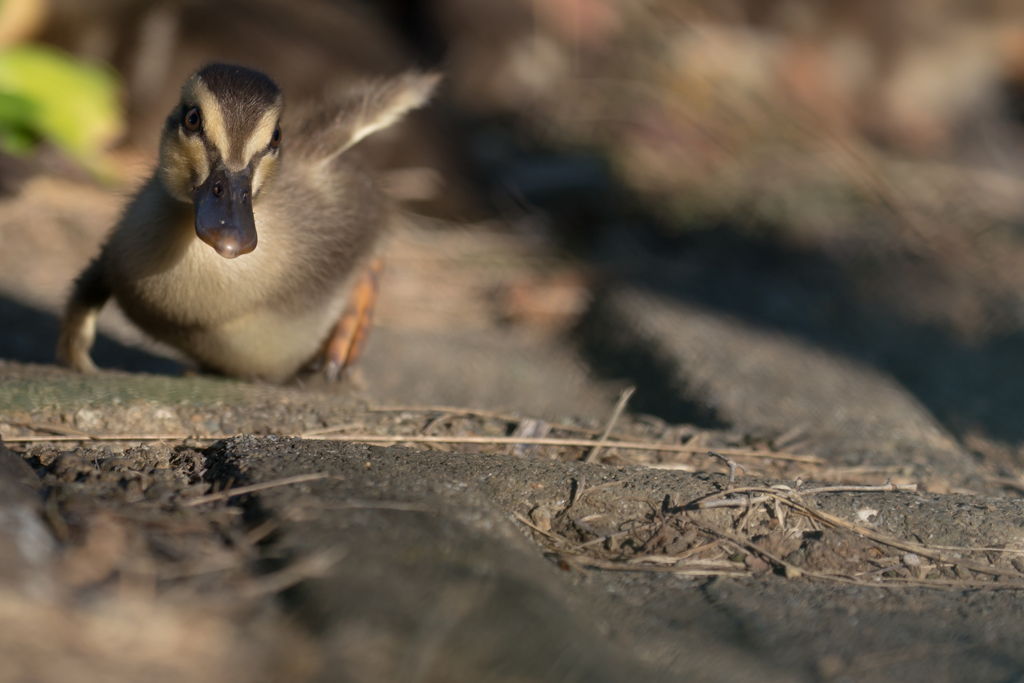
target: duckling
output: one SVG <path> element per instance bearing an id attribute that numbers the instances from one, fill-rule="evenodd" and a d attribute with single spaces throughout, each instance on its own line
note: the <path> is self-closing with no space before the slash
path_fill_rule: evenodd
<path id="1" fill-rule="evenodd" d="M 405 113 L 428 102 L 440 76 L 411 72 L 391 79 L 363 84 L 323 103 L 305 106 L 282 127 L 283 95 L 272 79 L 258 71 L 234 65 L 210 64 L 192 75 L 162 129 L 158 167 L 130 202 L 98 255 L 77 279 L 65 311 L 57 353 L 60 361 L 84 373 L 98 371 L 90 356 L 98 312 L 112 296 L 130 319 L 150 335 L 176 347 L 195 359 L 203 370 L 278 383 L 317 363 L 329 379 L 337 379 L 354 360 L 366 338 L 380 267 L 380 236 L 389 216 L 385 197 L 345 151 L 365 137 L 398 121 Z"/>

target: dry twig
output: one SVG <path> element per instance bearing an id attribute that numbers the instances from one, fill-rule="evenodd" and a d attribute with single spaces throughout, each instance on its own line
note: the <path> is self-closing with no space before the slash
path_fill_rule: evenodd
<path id="1" fill-rule="evenodd" d="M 344 551 L 338 548 L 333 548 L 300 559 L 279 571 L 250 581 L 243 585 L 239 592 L 244 598 L 252 598 L 279 593 L 308 579 L 322 577 L 345 555 Z"/>
<path id="2" fill-rule="evenodd" d="M 747 576 L 748 572 L 739 568 L 731 569 L 712 567 L 677 565 L 673 566 L 659 565 L 646 566 L 579 556 L 562 557 L 568 564 L 605 570 L 656 573 L 671 573 L 679 576 L 702 577 L 716 576 L 729 577 L 738 577 Z M 735 567 L 736 563 L 730 563 Z"/>
<path id="3" fill-rule="evenodd" d="M 601 435 L 596 446 L 592 448 L 588 455 L 584 458 L 585 462 L 595 462 L 603 446 L 607 443 L 609 436 L 631 397 L 635 391 L 635 387 L 631 386 L 623 390 L 604 431 Z"/>
<path id="4" fill-rule="evenodd" d="M 159 441 L 178 441 L 191 440 L 212 442 L 229 437 L 225 436 L 203 437 L 184 435 L 140 434 L 118 435 L 101 435 L 83 433 L 79 436 L 71 435 L 49 436 L 4 436 L 5 443 L 35 443 L 58 442 L 74 442 L 91 441 L 108 442 Z"/>
<path id="5" fill-rule="evenodd" d="M 766 563 L 784 571 L 787 578 L 807 578 L 855 585 L 885 587 L 973 588 L 1003 590 L 1024 590 L 1024 573 L 951 555 L 942 551 L 979 552 L 990 550 L 1011 553 L 1024 553 L 1024 549 L 931 547 L 901 539 L 818 510 L 804 503 L 800 497 L 837 492 L 916 492 L 916 486 L 894 484 L 891 480 L 883 485 L 821 486 L 802 490 L 800 485 L 767 487 L 753 486 L 719 491 L 687 502 L 670 511 L 657 512 L 646 522 L 633 522 L 629 529 L 581 543 L 575 543 L 553 532 L 540 529 L 519 514 L 516 518 L 552 543 L 550 550 L 571 566 L 611 570 L 672 573 L 683 576 L 740 576 L 762 571 Z M 608 551 L 617 552 L 621 538 L 639 539 L 642 547 L 661 548 L 657 542 L 668 520 L 685 511 L 695 512 L 723 507 L 744 508 L 742 519 L 748 519 L 757 504 L 768 503 L 779 525 L 786 527 L 785 519 L 797 515 L 806 518 L 814 529 L 830 528 L 847 530 L 879 545 L 935 562 L 931 569 L 955 568 L 958 578 L 891 576 L 904 565 L 910 571 L 922 566 L 919 559 L 910 565 L 898 557 L 882 558 L 889 563 L 875 570 L 851 574 L 795 565 L 779 553 L 752 539 L 742 523 L 737 523 L 738 532 L 704 524 L 690 516 L 676 529 L 691 528 L 714 540 L 690 547 L 681 554 L 639 554 L 611 559 L 599 556 Z M 756 563 L 734 568 L 718 558 L 685 560 L 720 543 L 735 548 L 745 555 L 760 558 Z M 975 579 L 961 573 L 961 569 L 987 575 L 997 580 Z M 642 541 L 643 533 L 650 536 L 647 542 Z"/>
<path id="6" fill-rule="evenodd" d="M 714 493 L 681 506 L 681 509 L 707 509 L 711 507 L 722 507 L 707 504 L 711 498 L 743 492 L 755 492 L 763 494 L 763 499 L 773 498 L 811 519 L 815 519 L 833 528 L 844 528 L 872 541 L 894 548 L 949 565 L 958 566 L 977 572 L 993 576 L 1001 576 L 1024 579 L 1024 575 L 1014 570 L 1006 570 L 947 555 L 936 549 L 923 545 L 903 540 L 847 521 L 839 517 L 814 509 L 791 497 L 791 492 L 777 488 L 745 487 L 747 488 Z M 917 491 L 913 485 L 901 487 L 890 482 L 880 487 L 825 487 L 803 491 L 799 491 L 800 495 L 850 490 L 859 491 L 869 490 L 878 491 Z M 753 503 L 746 503 L 741 507 L 748 507 Z M 1024 584 L 1018 584 L 1017 588 L 1024 588 Z"/>
<path id="7" fill-rule="evenodd" d="M 472 436 L 468 437 L 446 436 L 425 437 L 421 436 L 349 434 L 349 435 L 313 437 L 317 440 L 329 440 L 345 442 L 384 443 L 467 443 L 500 445 L 515 444 L 532 444 L 569 447 L 591 447 L 595 445 L 594 440 L 551 438 L 531 438 Z M 816 456 L 740 449 L 717 449 L 717 453 L 737 457 L 748 457 L 774 459 L 820 465 L 825 462 Z M 693 448 L 671 444 L 660 444 L 652 442 L 630 442 L 608 441 L 605 446 L 628 450 L 641 450 L 686 453 L 705 453 L 707 448 Z"/>
<path id="8" fill-rule="evenodd" d="M 594 454 L 605 448 L 690 454 L 708 452 L 697 444 L 686 446 L 653 442 L 613 441 L 611 431 L 631 393 L 627 389 L 620 398 L 619 404 L 599 440 L 551 437 L 443 436 L 425 435 L 331 434 L 346 427 L 336 426 L 313 430 L 290 436 L 315 440 L 329 440 L 342 442 L 445 444 L 523 445 L 585 448 L 593 448 L 587 460 L 593 460 Z M 236 436 L 227 434 L 205 436 L 174 434 L 92 434 L 57 425 L 33 423 L 17 423 L 32 429 L 51 432 L 57 435 L 5 436 L 7 443 L 79 442 L 83 441 L 106 442 L 146 442 L 163 441 L 167 442 L 190 441 L 207 444 Z M 717 457 L 728 456 L 744 458 L 760 458 L 819 465 L 825 465 L 824 461 L 812 455 L 745 449 L 720 448 L 713 454 Z M 450 410 L 444 417 L 453 417 L 460 414 L 496 417 L 508 421 L 520 421 L 520 418 L 477 410 L 431 408 L 432 411 Z M 413 410 L 409 408 L 396 407 L 386 409 L 376 408 L 371 410 L 384 411 Z M 573 431 L 592 431 L 567 428 L 551 426 L 555 429 Z"/>
<path id="9" fill-rule="evenodd" d="M 302 434 L 290 435 L 296 438 L 362 443 L 436 443 L 502 445 L 541 445 L 563 447 L 594 447 L 596 442 L 589 439 L 477 436 L 437 436 L 358 434 L 323 435 L 324 430 L 315 430 Z M 112 435 L 108 434 L 86 434 L 80 436 L 4 436 L 5 442 L 14 443 L 79 442 L 88 440 L 102 442 L 165 441 L 171 442 L 178 441 L 214 442 L 235 437 L 235 435 L 214 435 L 203 437 L 191 435 L 141 434 Z M 719 448 L 716 452 L 721 455 L 737 457 L 762 458 L 805 463 L 815 465 L 824 465 L 824 461 L 814 456 L 781 452 Z M 616 441 L 608 440 L 602 446 L 628 450 L 640 450 L 682 453 L 704 453 L 707 449 L 652 442 Z"/>
<path id="10" fill-rule="evenodd" d="M 223 491 L 194 498 L 183 503 L 184 507 L 192 507 L 212 502 L 229 499 L 233 497 L 277 487 L 320 480 L 327 479 L 341 479 L 339 477 L 325 473 L 311 473 L 313 474 L 297 475 L 276 480 L 229 489 Z"/>
<path id="11" fill-rule="evenodd" d="M 732 486 L 735 482 L 735 475 L 737 467 L 743 470 L 745 475 L 747 472 L 747 468 L 741 465 L 721 454 L 713 451 L 708 451 L 707 455 L 714 457 L 726 464 L 729 470 L 728 486 Z"/>
<path id="12" fill-rule="evenodd" d="M 795 492 L 801 495 L 814 495 L 822 493 L 847 492 L 889 492 L 893 491 L 908 492 L 917 492 L 917 484 L 901 485 L 892 484 L 891 478 L 886 484 L 874 486 L 866 485 L 845 485 L 829 486 L 807 489 L 784 487 L 774 487 L 767 489 L 760 487 L 749 487 L 712 493 L 700 499 L 688 503 L 682 507 L 694 507 L 698 509 L 727 508 L 746 508 L 773 498 L 781 498 L 786 492 Z M 734 497 L 716 500 L 719 496 L 762 491 L 767 491 L 767 494 L 757 497 Z"/>

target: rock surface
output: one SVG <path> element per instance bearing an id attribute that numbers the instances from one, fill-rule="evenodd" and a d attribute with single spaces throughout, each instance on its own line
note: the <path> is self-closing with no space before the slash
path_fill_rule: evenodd
<path id="1" fill-rule="evenodd" d="M 746 323 L 742 320 L 634 288 L 623 287 L 608 292 L 596 301 L 583 324 L 583 334 L 591 356 L 636 364 L 644 362 L 662 371 L 645 373 L 640 389 L 653 396 L 669 395 L 677 402 L 700 407 L 700 413 L 687 416 L 732 425 L 746 432 L 780 434 L 798 427 L 802 446 L 838 466 L 863 467 L 911 466 L 914 478 L 946 491 L 951 487 L 969 488 L 974 483 L 975 463 L 910 392 L 890 376 L 870 366 L 811 345 L 797 337 Z M 620 373 L 639 375 L 635 368 L 619 367 Z"/>
<path id="2" fill-rule="evenodd" d="M 38 478 L 22 458 L 8 450 L 0 437 L 0 584 L 16 587 L 36 598 L 47 598 L 52 589 L 49 575 L 49 564 L 56 550 L 56 543 L 41 517 L 42 507 Z"/>
<path id="3" fill-rule="evenodd" d="M 741 680 L 1002 681 L 1024 673 L 1018 628 L 1024 547 L 1024 506 L 1019 500 L 887 490 L 818 492 L 806 483 L 797 496 L 779 488 L 780 502 L 701 510 L 701 501 L 738 499 L 777 483 L 741 475 L 732 494 L 723 475 L 523 458 L 486 451 L 474 454 L 266 436 L 170 445 L 80 441 L 30 445 L 22 457 L 36 468 L 47 497 L 47 524 L 57 529 L 62 553 L 50 562 L 64 586 L 58 609 L 78 620 L 96 619 L 96 596 L 102 596 L 104 628 L 124 629 L 140 608 L 170 633 L 194 623 L 216 631 L 215 647 L 196 652 L 188 669 L 185 641 L 139 642 L 128 652 L 83 657 L 81 636 L 58 633 L 16 653 L 23 671 L 39 671 L 42 661 L 125 681 L 163 659 L 182 663 L 167 680 L 218 680 L 623 681 Z M 168 409 L 193 428 L 216 415 L 243 430 L 294 433 L 329 419 L 383 432 L 400 429 L 401 413 L 372 414 L 350 397 L 206 379 L 109 374 L 86 381 L 54 368 L 4 363 L 0 410 L 9 431 L 26 432 L 20 425 L 88 410 L 113 433 L 148 417 L 157 426 Z M 48 606 L 0 593 L 7 615 L 28 614 L 24 633 L 55 616 Z"/>

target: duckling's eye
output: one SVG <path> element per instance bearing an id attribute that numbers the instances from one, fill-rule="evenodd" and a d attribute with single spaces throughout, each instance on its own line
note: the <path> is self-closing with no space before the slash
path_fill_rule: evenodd
<path id="1" fill-rule="evenodd" d="M 186 113 L 184 121 L 186 128 L 190 131 L 195 131 L 199 129 L 201 122 L 201 117 L 198 108 L 193 107 Z"/>
<path id="2" fill-rule="evenodd" d="M 281 139 L 281 131 L 279 126 L 275 128 L 270 144 L 270 147 L 275 149 L 279 146 Z"/>

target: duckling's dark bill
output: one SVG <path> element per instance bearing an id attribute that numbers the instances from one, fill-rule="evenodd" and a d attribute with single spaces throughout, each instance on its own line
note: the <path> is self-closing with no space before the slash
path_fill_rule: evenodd
<path id="1" fill-rule="evenodd" d="M 198 237 L 225 258 L 232 258 L 252 252 L 257 247 L 257 235 L 251 201 L 251 174 L 248 168 L 234 174 L 222 167 L 212 171 L 205 182 L 194 190 L 195 229 Z"/>

